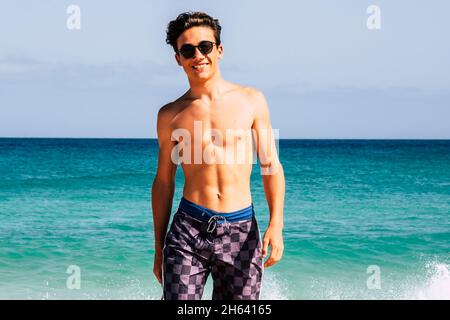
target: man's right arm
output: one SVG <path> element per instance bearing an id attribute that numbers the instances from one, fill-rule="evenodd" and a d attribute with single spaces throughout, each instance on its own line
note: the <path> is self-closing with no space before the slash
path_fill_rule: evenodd
<path id="1" fill-rule="evenodd" d="M 152 204 L 155 242 L 155 253 L 162 253 L 163 246 L 171 211 L 175 185 L 175 177 L 177 166 L 171 159 L 171 152 L 175 142 L 171 141 L 172 128 L 171 130 L 172 113 L 170 110 L 170 105 L 166 105 L 159 110 L 157 122 L 158 147 L 158 159 L 157 172 L 152 187 Z"/>

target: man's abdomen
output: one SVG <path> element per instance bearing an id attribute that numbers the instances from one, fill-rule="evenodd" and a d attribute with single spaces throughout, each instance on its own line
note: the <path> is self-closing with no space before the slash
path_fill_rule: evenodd
<path id="1" fill-rule="evenodd" d="M 252 201 L 250 189 L 250 178 L 252 166 L 248 165 L 183 165 L 183 169 L 185 176 L 185 184 L 183 190 L 183 196 L 189 200 L 196 203 L 213 210 L 223 212 L 235 211 L 246 207 L 250 205 Z"/>

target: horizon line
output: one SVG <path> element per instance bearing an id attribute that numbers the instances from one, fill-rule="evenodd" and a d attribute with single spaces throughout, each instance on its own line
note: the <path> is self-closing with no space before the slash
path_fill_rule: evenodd
<path id="1" fill-rule="evenodd" d="M 0 139 L 74 139 L 82 140 L 80 139 L 93 140 L 157 140 L 157 138 L 149 137 L 49 137 L 41 136 L 31 137 L 9 136 L 1 136 Z M 277 140 L 437 140 L 441 141 L 450 140 L 450 138 L 281 138 Z"/>

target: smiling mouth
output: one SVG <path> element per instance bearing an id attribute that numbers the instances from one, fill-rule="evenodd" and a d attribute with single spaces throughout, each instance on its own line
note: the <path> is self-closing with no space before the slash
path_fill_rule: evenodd
<path id="1" fill-rule="evenodd" d="M 205 69 L 209 64 L 207 63 L 202 63 L 204 64 L 200 64 L 192 67 L 195 71 L 196 70 L 200 71 Z"/>

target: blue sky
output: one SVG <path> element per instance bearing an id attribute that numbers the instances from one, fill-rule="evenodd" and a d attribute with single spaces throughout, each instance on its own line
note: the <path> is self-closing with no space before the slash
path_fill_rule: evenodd
<path id="1" fill-rule="evenodd" d="M 0 137 L 156 137 L 156 115 L 159 107 L 175 99 L 189 88 L 184 72 L 175 62 L 172 49 L 165 42 L 165 30 L 168 22 L 176 17 L 178 13 L 189 10 L 202 10 L 219 19 L 223 28 L 224 57 L 221 61 L 222 74 L 226 80 L 262 89 L 269 103 L 273 127 L 279 129 L 281 138 L 450 138 L 450 42 L 446 40 L 450 27 L 450 4 L 446 1 L 348 1 L 293 1 L 289 0 L 269 1 L 211 1 L 115 1 L 59 0 L 23 1 L 19 0 L 0 3 Z M 366 27 L 367 7 L 373 3 L 381 8 L 381 30 L 370 30 Z M 68 30 L 66 9 L 72 3 L 81 8 L 81 30 Z"/>

